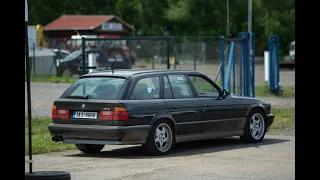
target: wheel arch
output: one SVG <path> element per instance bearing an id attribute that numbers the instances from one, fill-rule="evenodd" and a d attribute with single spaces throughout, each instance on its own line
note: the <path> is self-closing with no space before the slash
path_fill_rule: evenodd
<path id="1" fill-rule="evenodd" d="M 266 121 L 266 116 L 267 114 L 265 110 L 265 107 L 261 104 L 256 104 L 249 106 L 247 110 L 246 116 L 248 117 L 252 111 L 256 109 L 262 111 L 263 113 L 264 118 Z"/>
<path id="2" fill-rule="evenodd" d="M 157 115 L 152 119 L 152 121 L 150 123 L 151 127 L 152 126 L 157 122 L 162 119 L 168 120 L 168 121 L 173 128 L 174 133 L 175 135 L 177 131 L 177 127 L 176 122 L 172 116 L 170 114 L 166 113 L 161 113 Z"/>

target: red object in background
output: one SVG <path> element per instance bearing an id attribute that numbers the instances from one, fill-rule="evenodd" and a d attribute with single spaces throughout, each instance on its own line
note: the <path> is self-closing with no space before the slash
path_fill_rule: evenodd
<path id="1" fill-rule="evenodd" d="M 99 35 L 99 38 L 120 38 L 120 35 Z"/>

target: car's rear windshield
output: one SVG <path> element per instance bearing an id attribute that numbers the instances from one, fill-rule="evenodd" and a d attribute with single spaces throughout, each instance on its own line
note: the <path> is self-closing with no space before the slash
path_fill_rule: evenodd
<path id="1" fill-rule="evenodd" d="M 82 78 L 78 80 L 69 88 L 65 91 L 61 97 L 64 98 L 85 99 L 104 99 L 113 100 L 117 99 L 120 90 L 124 84 L 125 84 L 126 80 L 125 78 L 113 77 L 85 77 L 87 78 Z"/>

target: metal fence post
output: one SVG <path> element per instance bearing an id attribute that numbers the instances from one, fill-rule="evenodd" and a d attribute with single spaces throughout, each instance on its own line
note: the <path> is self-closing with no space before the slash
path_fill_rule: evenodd
<path id="1" fill-rule="evenodd" d="M 236 75 L 236 68 L 235 70 L 236 66 L 235 68 L 236 62 L 235 63 L 236 59 L 235 57 L 239 54 L 237 54 L 237 47 L 235 43 L 235 50 L 234 54 L 235 54 L 233 57 L 233 62 L 232 66 L 233 74 L 233 79 L 232 77 L 233 81 L 233 94 L 236 94 L 236 77 L 235 79 Z M 238 43 L 238 42 L 236 39 L 236 43 Z"/>
<path id="2" fill-rule="evenodd" d="M 167 43 L 167 69 L 170 69 L 170 39 L 168 36 Z"/>
<path id="3" fill-rule="evenodd" d="M 155 60 L 154 56 L 152 58 L 152 69 L 156 68 L 155 67 Z M 154 44 L 153 43 L 152 48 L 153 55 L 155 54 Z"/>
<path id="4" fill-rule="evenodd" d="M 276 71 L 277 77 L 277 96 L 281 95 L 280 94 L 280 87 L 281 89 L 280 82 L 280 38 L 281 37 L 277 36 L 276 49 L 276 64 L 277 68 L 276 66 L 277 72 Z"/>
<path id="5" fill-rule="evenodd" d="M 252 72 L 251 81 L 252 93 L 252 97 L 255 97 L 255 33 L 251 32 L 251 33 L 250 37 L 251 35 L 250 41 L 251 39 L 251 48 L 252 50 L 251 55 L 252 57 L 251 56 L 252 63 L 251 61 L 252 65 Z"/>
<path id="6" fill-rule="evenodd" d="M 225 76 L 224 71 L 224 66 L 225 68 L 224 63 L 224 58 L 225 60 L 224 51 L 224 45 L 225 45 L 224 41 L 224 37 L 222 35 L 221 40 L 221 74 L 222 88 L 224 88 L 224 74 Z"/>
<path id="7" fill-rule="evenodd" d="M 234 49 L 234 41 L 232 41 L 231 44 L 230 52 L 229 54 L 229 58 L 226 77 L 226 82 L 224 83 L 225 85 L 226 86 L 222 87 L 229 90 L 229 84 L 230 80 L 231 68 L 233 63 Z"/>
<path id="8" fill-rule="evenodd" d="M 86 55 L 85 50 L 85 37 L 80 38 L 82 39 L 82 75 L 85 74 L 85 59 Z"/>
<path id="9" fill-rule="evenodd" d="M 35 66 L 36 63 L 36 58 L 35 54 L 37 53 L 35 53 L 36 47 L 34 42 L 33 44 L 33 75 L 36 76 L 36 69 L 35 71 L 36 65 Z"/>
<path id="10" fill-rule="evenodd" d="M 244 61 L 240 64 L 243 65 L 243 74 L 244 78 L 243 83 L 244 81 L 243 88 L 244 86 L 243 93 L 244 91 L 244 96 L 249 96 L 249 68 L 249 60 L 248 62 L 249 57 L 249 55 L 248 57 L 249 51 L 248 47 L 249 37 L 248 32 L 240 32 L 239 35 L 242 47 L 243 60 Z M 239 76 L 242 76 L 242 73 L 240 73 L 241 75 Z M 240 83 L 242 83 L 241 80 Z M 242 69 L 241 70 L 242 72 Z"/>
<path id="11" fill-rule="evenodd" d="M 196 70 L 196 42 L 194 42 L 194 70 Z"/>
<path id="12" fill-rule="evenodd" d="M 280 87 L 279 68 L 280 55 L 279 52 L 279 36 L 275 35 L 273 35 L 269 37 L 269 78 L 269 87 L 271 92 L 275 92 L 277 94 L 275 95 L 280 95 Z"/>

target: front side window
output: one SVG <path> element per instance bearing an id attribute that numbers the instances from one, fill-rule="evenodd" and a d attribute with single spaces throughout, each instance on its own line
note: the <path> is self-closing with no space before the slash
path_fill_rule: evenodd
<path id="1" fill-rule="evenodd" d="M 218 97 L 219 95 L 219 90 L 204 78 L 200 76 L 189 75 L 189 77 L 195 88 L 199 97 Z"/>
<path id="2" fill-rule="evenodd" d="M 160 80 L 159 76 L 154 76 L 156 77 L 150 77 L 141 79 L 136 83 L 130 96 L 130 99 L 136 100 L 151 99 L 158 99 L 160 95 Z"/>

